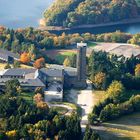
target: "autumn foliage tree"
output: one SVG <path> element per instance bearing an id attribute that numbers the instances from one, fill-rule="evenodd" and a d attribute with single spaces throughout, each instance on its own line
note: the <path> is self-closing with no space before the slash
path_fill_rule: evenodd
<path id="1" fill-rule="evenodd" d="M 44 58 L 41 58 L 37 59 L 34 63 L 34 67 L 38 69 L 43 68 L 45 65 L 45 59 Z"/>
<path id="2" fill-rule="evenodd" d="M 43 101 L 43 98 L 41 94 L 39 93 L 38 93 L 34 95 L 34 100 L 36 104 L 37 107 L 42 109 L 47 110 L 49 109 L 49 107 L 47 103 Z"/>
<path id="3" fill-rule="evenodd" d="M 135 70 L 135 75 L 136 77 L 140 77 L 140 64 L 137 64 Z"/>
<path id="4" fill-rule="evenodd" d="M 63 65 L 66 67 L 70 66 L 70 61 L 68 57 L 64 60 Z"/>
<path id="5" fill-rule="evenodd" d="M 92 82 L 93 82 L 96 88 L 99 89 L 103 89 L 104 88 L 105 78 L 106 80 L 106 75 L 107 74 L 100 72 L 96 74 Z"/>
<path id="6" fill-rule="evenodd" d="M 39 93 L 38 93 L 34 95 L 34 100 L 36 104 L 43 101 L 43 98 L 41 94 Z"/>
<path id="7" fill-rule="evenodd" d="M 29 63 L 31 60 L 29 53 L 25 52 L 21 54 L 20 57 L 20 62 L 24 63 L 25 64 Z"/>

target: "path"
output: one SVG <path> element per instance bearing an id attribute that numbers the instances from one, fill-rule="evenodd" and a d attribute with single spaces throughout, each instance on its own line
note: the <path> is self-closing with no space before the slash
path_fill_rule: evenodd
<path id="1" fill-rule="evenodd" d="M 49 104 L 49 107 L 62 107 L 67 109 L 69 111 L 64 115 L 71 115 L 72 111 L 73 113 L 73 108 L 67 105 L 61 104 Z"/>
<path id="2" fill-rule="evenodd" d="M 81 91 L 81 92 L 78 96 L 77 104 L 81 106 L 82 110 L 82 115 L 81 124 L 82 130 L 84 133 L 87 123 L 88 125 L 88 114 L 92 112 L 93 104 L 93 96 L 92 89 L 92 85 L 90 81 L 87 81 L 87 85 L 88 85 L 86 89 L 82 90 Z"/>

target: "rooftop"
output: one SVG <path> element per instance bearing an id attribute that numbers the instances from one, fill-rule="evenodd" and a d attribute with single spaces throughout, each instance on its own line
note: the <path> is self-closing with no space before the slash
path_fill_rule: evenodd
<path id="1" fill-rule="evenodd" d="M 77 76 L 77 68 L 69 67 L 65 67 L 62 65 L 49 65 L 49 68 L 57 70 L 62 70 L 60 71 L 65 70 L 64 72 L 66 72 L 64 73 L 70 76 Z"/>
<path id="2" fill-rule="evenodd" d="M 5 59 L 8 60 L 8 56 L 12 57 L 17 60 L 19 59 L 19 55 L 6 50 L 2 49 L 0 49 L 0 57 Z"/>
<path id="3" fill-rule="evenodd" d="M 104 51 L 112 54 L 116 54 L 118 56 L 122 56 L 122 55 L 126 57 L 126 58 L 130 58 L 132 55 L 137 56 L 140 54 L 140 47 L 138 46 L 132 45 L 132 44 L 116 43 L 98 43 L 97 46 L 96 45 L 93 49 L 96 51 Z"/>
<path id="4" fill-rule="evenodd" d="M 59 69 L 49 68 L 43 68 L 39 70 L 48 76 L 53 77 L 62 77 L 63 75 L 63 70 Z"/>
<path id="5" fill-rule="evenodd" d="M 31 73 L 35 73 L 36 69 L 23 69 L 15 68 L 11 68 L 13 69 L 9 69 L 1 71 L 0 70 L 0 75 L 4 75 L 17 76 L 21 76 Z"/>

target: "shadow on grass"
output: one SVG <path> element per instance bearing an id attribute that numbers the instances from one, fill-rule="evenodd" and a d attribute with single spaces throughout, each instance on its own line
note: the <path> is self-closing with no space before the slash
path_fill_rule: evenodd
<path id="1" fill-rule="evenodd" d="M 134 139 L 128 136 L 126 136 L 122 134 L 112 132 L 100 130 L 98 132 L 100 135 L 102 140 L 134 140 Z"/>
<path id="2" fill-rule="evenodd" d="M 133 131 L 133 129 L 127 127 L 123 124 L 124 125 L 119 124 L 107 123 L 103 124 L 103 126 L 107 128 L 121 129 L 122 130 Z"/>

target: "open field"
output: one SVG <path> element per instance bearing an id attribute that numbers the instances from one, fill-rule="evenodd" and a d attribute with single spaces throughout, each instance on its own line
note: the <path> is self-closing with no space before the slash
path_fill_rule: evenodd
<path id="1" fill-rule="evenodd" d="M 4 69 L 4 68 L 6 65 L 6 63 L 0 63 L 0 69 Z"/>
<path id="2" fill-rule="evenodd" d="M 32 66 L 24 65 L 26 64 L 22 64 L 21 63 L 20 68 L 34 68 Z M 0 69 L 4 69 L 7 64 L 8 63 L 0 63 Z M 13 66 L 11 65 L 10 65 L 11 67 Z"/>
<path id="3" fill-rule="evenodd" d="M 125 116 L 120 118 L 113 121 L 107 122 L 108 123 L 103 123 L 103 126 L 99 127 L 92 127 L 100 133 L 102 139 L 105 140 L 140 140 L 140 113 L 133 113 L 135 114 Z M 94 104 L 98 104 L 97 103 L 105 98 L 105 92 L 103 91 L 93 91 L 93 98 Z M 126 91 L 127 97 L 126 95 L 126 100 L 132 96 L 132 95 L 136 95 L 140 93 L 140 91 L 135 91 L 135 90 L 133 91 Z"/>
<path id="4" fill-rule="evenodd" d="M 134 113 L 136 114 L 129 115 L 113 121 L 106 123 L 103 124 L 103 128 L 104 126 L 105 130 L 102 130 L 98 132 L 101 134 L 102 139 L 107 140 L 139 140 L 140 138 L 140 113 Z"/>
<path id="5" fill-rule="evenodd" d="M 94 42 L 88 42 L 87 45 L 88 43 L 88 47 L 95 47 L 97 44 Z"/>
<path id="6" fill-rule="evenodd" d="M 57 114 L 63 115 L 67 113 L 68 111 L 68 109 L 67 108 L 55 106 L 56 107 L 50 107 L 53 109 L 57 111 L 59 113 Z"/>
<path id="7" fill-rule="evenodd" d="M 72 49 L 51 49 L 53 50 L 41 51 L 41 53 L 48 57 L 51 61 L 52 62 L 56 63 L 57 61 L 57 64 L 63 64 L 63 63 L 65 59 L 65 58 L 70 57 L 78 52 L 76 51 L 78 50 Z M 56 61 L 53 61 L 54 60 Z"/>
<path id="8" fill-rule="evenodd" d="M 29 68 L 33 68 L 33 67 L 28 65 L 22 64 L 21 63 L 20 68 L 26 68 L 24 69 Z"/>
<path id="9" fill-rule="evenodd" d="M 99 102 L 103 100 L 105 97 L 105 91 L 99 91 L 95 90 L 94 92 L 93 90 L 93 100 L 95 106 L 98 102 Z"/>
<path id="10" fill-rule="evenodd" d="M 44 51 L 42 53 L 48 56 L 49 58 L 54 59 L 55 59 L 57 55 L 60 55 L 67 56 L 67 57 L 77 53 L 77 50 L 73 49 L 73 50 L 68 49 L 70 50 L 66 49 L 54 49 L 50 50 Z"/>
<path id="11" fill-rule="evenodd" d="M 75 104 L 76 103 L 64 102 L 51 102 L 52 106 L 54 104 L 55 105 L 59 105 L 57 104 L 67 106 L 70 108 L 72 108 L 73 111 L 77 113 L 78 116 L 81 116 L 82 112 L 82 111 L 81 107 Z M 71 111 L 71 113 L 72 113 L 72 112 Z"/>

